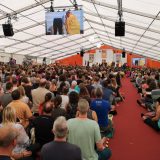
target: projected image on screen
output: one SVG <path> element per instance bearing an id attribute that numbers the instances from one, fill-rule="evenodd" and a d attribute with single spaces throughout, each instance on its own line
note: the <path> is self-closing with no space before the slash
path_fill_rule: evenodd
<path id="1" fill-rule="evenodd" d="M 71 35 L 78 34 L 83 34 L 84 31 L 83 26 L 83 10 L 74 10 L 76 11 L 71 11 L 53 12 L 46 12 L 45 16 L 46 28 L 46 35 L 60 35 L 67 34 Z"/>
<path id="2" fill-rule="evenodd" d="M 132 58 L 132 65 L 137 66 L 144 66 L 146 62 L 145 59 L 146 58 Z"/>

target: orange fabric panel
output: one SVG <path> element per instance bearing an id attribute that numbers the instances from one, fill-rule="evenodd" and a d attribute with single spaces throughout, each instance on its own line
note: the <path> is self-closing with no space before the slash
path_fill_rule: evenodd
<path id="1" fill-rule="evenodd" d="M 80 65 L 81 67 L 82 63 L 82 57 L 79 55 L 74 55 L 60 60 L 58 60 L 54 63 L 57 63 L 61 65 L 73 65 L 71 66 Z"/>
<path id="2" fill-rule="evenodd" d="M 148 59 L 147 60 L 148 64 L 147 65 L 148 67 L 153 68 L 160 68 L 160 62 L 154 60 Z"/>

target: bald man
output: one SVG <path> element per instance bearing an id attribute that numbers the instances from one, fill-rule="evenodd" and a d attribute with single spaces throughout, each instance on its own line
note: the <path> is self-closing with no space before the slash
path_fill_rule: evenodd
<path id="1" fill-rule="evenodd" d="M 12 153 L 13 148 L 16 146 L 16 138 L 18 135 L 18 133 L 16 129 L 15 129 L 10 125 L 2 127 L 0 129 L 0 160 L 11 160 L 11 157 L 10 156 Z"/>

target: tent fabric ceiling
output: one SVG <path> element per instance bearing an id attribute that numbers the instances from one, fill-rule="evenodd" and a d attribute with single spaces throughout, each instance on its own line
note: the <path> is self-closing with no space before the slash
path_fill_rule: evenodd
<path id="1" fill-rule="evenodd" d="M 96 48 L 97 43 L 105 44 L 117 48 L 121 49 L 125 48 L 129 52 L 138 54 L 155 59 L 160 60 L 160 51 L 159 53 L 160 45 L 160 0 L 122 0 L 123 8 L 123 18 L 126 23 L 126 32 L 125 37 L 115 37 L 114 33 L 115 31 L 115 23 L 118 19 L 117 0 L 77 0 L 78 5 L 83 5 L 84 13 L 84 29 L 85 33 L 82 35 L 73 35 L 67 36 L 63 35 L 51 36 L 45 36 L 45 8 L 50 6 L 50 0 L 25 0 L 21 1 L 17 0 L 4 0 L 0 2 L 0 49 L 1 47 L 5 48 L 5 52 L 9 53 L 26 55 L 42 57 L 46 57 L 52 59 L 56 59 L 63 58 L 76 53 L 79 52 L 82 47 L 85 49 Z M 2 24 L 6 22 L 7 18 L 7 14 L 13 15 L 17 14 L 17 20 L 12 20 L 15 36 L 6 38 L 3 34 Z M 54 7 L 63 6 L 68 6 L 72 5 L 73 0 L 54 0 Z M 93 42 L 89 41 L 90 36 L 94 36 L 95 40 Z"/>

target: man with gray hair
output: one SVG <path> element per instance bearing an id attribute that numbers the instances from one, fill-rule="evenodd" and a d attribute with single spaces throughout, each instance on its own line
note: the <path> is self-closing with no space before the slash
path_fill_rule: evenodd
<path id="1" fill-rule="evenodd" d="M 42 147 L 41 154 L 41 156 L 42 160 L 54 160 L 52 159 L 59 160 L 82 160 L 81 156 L 81 152 L 80 148 L 75 145 L 67 143 L 66 140 L 66 139 L 68 132 L 67 122 L 65 118 L 66 117 L 61 116 L 56 119 L 53 126 L 53 130 L 52 130 L 55 136 L 55 137 L 54 141 L 51 142 L 46 144 Z"/>
<path id="2" fill-rule="evenodd" d="M 106 138 L 101 139 L 100 130 L 98 125 L 96 121 L 91 120 L 87 118 L 87 112 L 89 108 L 89 104 L 87 100 L 83 99 L 80 99 L 78 103 L 78 116 L 79 117 L 68 120 L 68 130 L 69 128 L 68 142 L 69 142 L 78 146 L 79 146 L 82 152 L 82 156 L 84 160 L 107 160 L 109 159 L 111 155 L 111 151 L 107 148 L 105 147 L 106 143 Z M 97 149 L 96 151 L 95 146 L 95 144 Z M 100 154 L 97 154 L 97 150 L 98 152 Z"/>
<path id="3" fill-rule="evenodd" d="M 16 139 L 18 135 L 18 134 L 17 130 L 12 127 L 13 126 L 8 125 L 8 126 L 1 127 L 0 130 L 0 160 L 11 160 L 11 157 L 10 157 L 12 153 L 13 148 L 16 146 Z"/>

